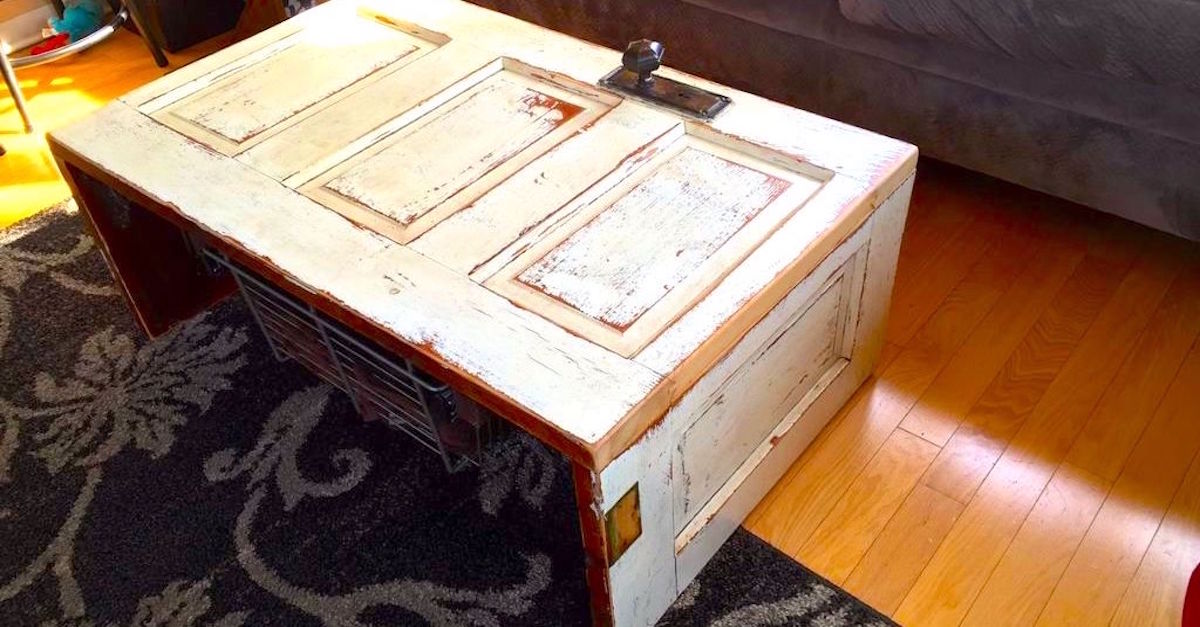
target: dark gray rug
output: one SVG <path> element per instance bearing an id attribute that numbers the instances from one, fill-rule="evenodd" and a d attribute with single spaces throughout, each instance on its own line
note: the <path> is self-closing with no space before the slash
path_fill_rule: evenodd
<path id="1" fill-rule="evenodd" d="M 144 342 L 77 217 L 59 209 L 0 233 L 0 613 L 0 625 L 135 625 L 145 627 L 271 625 L 586 625 L 586 592 L 569 474 L 562 459 L 518 431 L 491 449 L 482 468 L 447 475 L 439 459 L 382 424 L 359 421 L 348 400 L 294 364 L 275 362 L 240 301 L 230 301 L 155 343 Z M 664 619 L 664 625 L 841 625 L 890 624 L 885 618 L 750 535 L 740 530 Z"/>

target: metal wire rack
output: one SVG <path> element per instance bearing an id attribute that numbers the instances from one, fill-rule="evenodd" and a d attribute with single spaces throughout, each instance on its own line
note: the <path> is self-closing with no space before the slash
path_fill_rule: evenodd
<path id="1" fill-rule="evenodd" d="M 471 463 L 478 464 L 483 451 L 496 434 L 500 424 L 495 416 L 452 388 L 417 368 L 408 360 L 381 350 L 374 344 L 233 262 L 217 251 L 204 249 L 205 258 L 232 274 L 248 307 L 278 360 L 292 359 L 347 394 L 364 420 L 379 420 L 407 434 L 442 457 L 448 471 L 453 472 Z"/>

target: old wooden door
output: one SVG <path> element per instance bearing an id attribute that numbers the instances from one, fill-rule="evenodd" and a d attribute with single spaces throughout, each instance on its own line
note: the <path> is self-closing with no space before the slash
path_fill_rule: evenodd
<path id="1" fill-rule="evenodd" d="M 250 165 L 359 224 L 461 272 L 517 304 L 623 356 L 631 358 L 691 307 L 821 187 L 829 172 L 716 132 L 682 114 L 633 100 L 472 43 L 377 15 L 357 14 L 292 33 L 280 30 L 277 40 L 140 105 L 143 112 L 215 150 Z"/>

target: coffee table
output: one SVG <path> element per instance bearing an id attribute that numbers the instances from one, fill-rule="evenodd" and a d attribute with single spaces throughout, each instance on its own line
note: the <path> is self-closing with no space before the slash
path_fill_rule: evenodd
<path id="1" fill-rule="evenodd" d="M 460 407 L 484 407 L 566 456 L 572 465 L 595 623 L 643 626 L 656 620 L 871 371 L 877 360 L 918 153 L 909 145 L 656 65 L 662 51 L 649 42 L 636 43 L 624 55 L 454 0 L 368 4 L 335 0 L 136 90 L 87 119 L 51 134 L 51 146 L 132 309 L 148 335 L 159 335 L 233 293 L 267 290 L 310 323 L 309 336 L 286 337 L 275 322 L 264 323 L 277 348 L 365 401 L 372 380 L 355 376 L 328 333 L 453 390 Z M 434 428 L 431 447 L 446 444 Z"/>

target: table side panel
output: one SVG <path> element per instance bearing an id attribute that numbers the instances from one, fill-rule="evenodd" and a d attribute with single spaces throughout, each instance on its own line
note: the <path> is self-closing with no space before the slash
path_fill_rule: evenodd
<path id="1" fill-rule="evenodd" d="M 730 535 L 869 375 L 878 361 L 902 232 L 908 209 L 913 179 L 912 175 L 890 196 L 862 229 L 823 263 L 812 278 L 817 280 L 835 268 L 846 264 L 846 256 L 857 249 L 851 276 L 859 276 L 861 289 L 852 291 L 855 299 L 850 308 L 853 319 L 848 323 L 853 347 L 843 367 L 830 370 L 828 376 L 788 414 L 676 539 L 677 561 L 677 581 L 680 593 L 690 583 Z"/>
<path id="2" fill-rule="evenodd" d="M 741 488 L 746 476 L 712 477 L 720 492 L 703 502 L 697 517 L 694 508 L 680 508 L 680 494 L 690 490 L 689 477 L 679 466 L 689 430 L 712 416 L 711 407 L 727 404 L 738 410 L 735 414 L 750 419 L 754 399 L 744 394 L 720 395 L 773 346 L 787 343 L 787 331 L 798 328 L 810 338 L 819 330 L 800 324 L 831 294 L 844 321 L 838 325 L 843 333 L 836 343 L 845 348 L 802 398 L 792 400 L 794 406 L 778 407 L 767 418 L 772 423 L 762 440 L 769 448 L 803 431 L 806 444 L 847 394 L 853 391 L 853 372 L 847 357 L 863 334 L 852 327 L 860 300 L 855 291 L 864 288 L 872 223 L 868 223 L 839 247 L 777 305 L 703 378 L 674 404 L 664 419 L 604 469 L 600 476 L 605 512 L 636 483 L 641 500 L 642 534 L 609 570 L 617 625 L 653 625 L 696 574 L 688 569 L 702 566 L 717 549 L 739 521 L 733 523 L 724 504 L 748 500 L 751 508 L 762 495 Z M 704 463 L 727 467 L 727 452 L 713 447 L 708 455 L 690 455 L 689 465 L 698 476 Z M 759 466 L 762 459 L 757 448 L 744 464 L 740 458 L 732 463 L 740 473 Z M 809 355 L 786 351 L 776 356 L 802 363 Z M 804 445 L 787 451 L 793 460 Z M 670 565 L 670 574 L 662 572 L 664 563 Z"/>
<path id="3" fill-rule="evenodd" d="M 139 325 L 151 337 L 157 337 L 167 332 L 175 325 L 197 315 L 234 292 L 236 287 L 228 277 L 212 277 L 195 254 L 192 243 L 181 229 L 112 189 L 76 167 L 60 161 L 59 167 L 72 189 L 79 205 L 84 223 L 96 240 L 114 278 L 124 294 Z"/>
<path id="4" fill-rule="evenodd" d="M 731 476 L 792 410 L 822 382 L 830 372 L 844 366 L 853 347 L 844 341 L 850 316 L 851 290 L 861 288 L 861 277 L 853 275 L 855 260 L 853 256 L 797 314 L 777 327 L 774 315 L 769 315 L 736 346 L 689 394 L 706 393 L 705 406 L 697 412 L 675 423 L 683 423 L 674 452 L 673 473 L 681 477 L 675 488 L 676 534 L 680 533 L 725 485 Z M 722 381 L 721 387 L 710 393 L 705 382 L 711 377 Z M 728 362 L 736 364 L 736 371 L 726 374 L 721 366 Z M 787 299 L 771 313 L 786 313 Z M 763 345 L 760 330 L 772 331 Z M 748 348 L 756 351 L 747 357 Z"/>
<path id="5" fill-rule="evenodd" d="M 636 485 L 640 501 L 641 534 L 609 568 L 608 572 L 615 624 L 619 626 L 652 626 L 669 607 L 677 595 L 674 544 L 671 471 L 672 432 L 670 424 L 664 421 L 648 432 L 645 437 L 605 468 L 600 475 L 603 513 L 610 512 L 619 500 Z"/>

